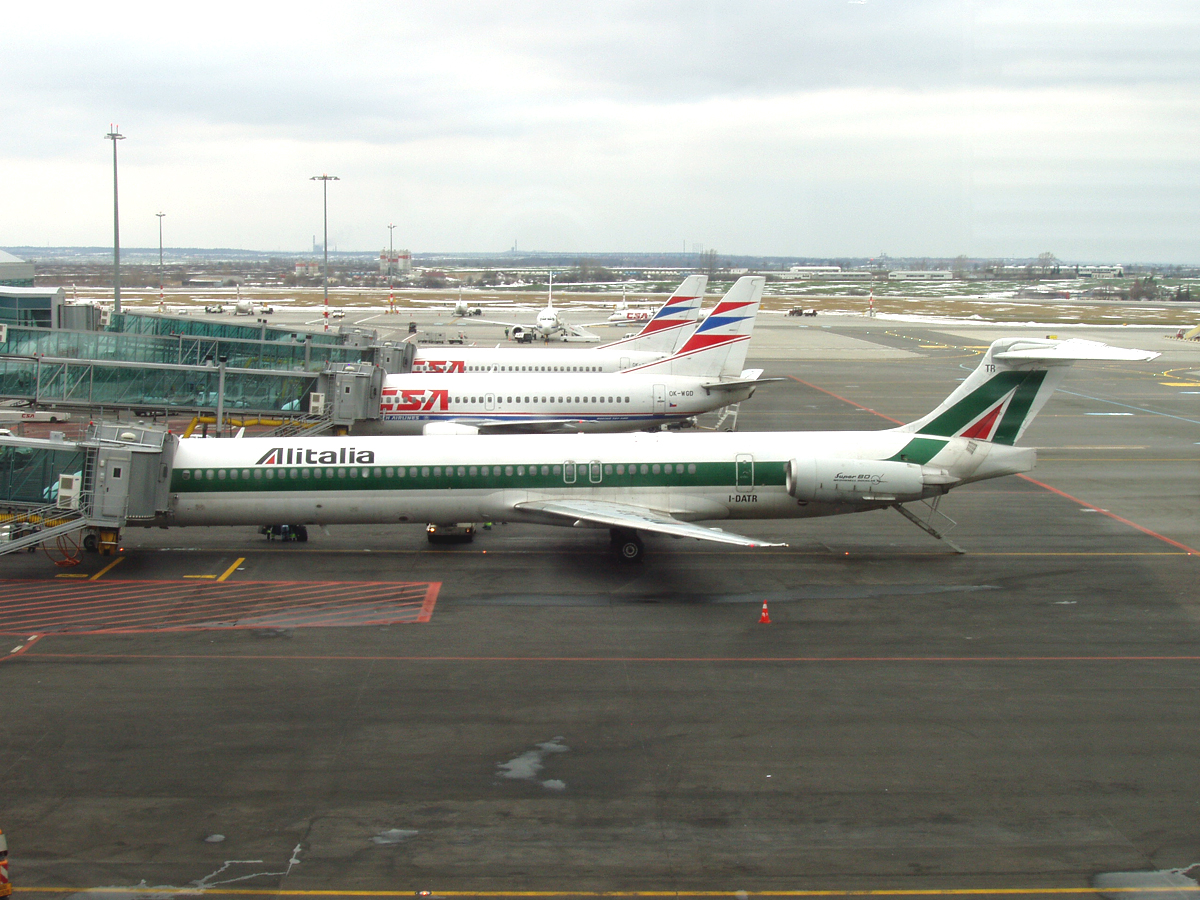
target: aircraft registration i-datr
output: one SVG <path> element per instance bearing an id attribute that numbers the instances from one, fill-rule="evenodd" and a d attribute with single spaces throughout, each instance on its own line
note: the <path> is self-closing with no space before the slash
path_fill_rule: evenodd
<path id="1" fill-rule="evenodd" d="M 170 478 L 168 511 L 137 524 L 164 526 L 372 523 L 377 524 L 507 521 L 608 530 L 622 558 L 636 560 L 643 555 L 643 532 L 754 547 L 781 545 L 698 524 L 707 521 L 819 517 L 895 507 L 915 519 L 903 504 L 938 498 L 959 485 L 1032 470 L 1035 450 L 1014 445 L 1076 360 L 1149 360 L 1159 354 L 1115 348 L 1091 341 L 1010 338 L 994 341 L 973 373 L 934 411 L 913 423 L 880 431 L 679 434 L 670 433 L 392 438 L 260 438 L 179 441 Z"/>

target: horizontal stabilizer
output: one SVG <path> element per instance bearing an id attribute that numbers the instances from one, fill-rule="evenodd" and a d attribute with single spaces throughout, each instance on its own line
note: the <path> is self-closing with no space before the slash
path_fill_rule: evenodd
<path id="1" fill-rule="evenodd" d="M 588 525 L 613 528 L 625 528 L 749 547 L 788 546 L 784 544 L 755 539 L 678 520 L 666 514 L 639 507 L 596 500 L 536 500 L 516 503 L 514 509 L 521 511 L 537 512 L 552 519 L 560 519 L 563 525 Z"/>
<path id="2" fill-rule="evenodd" d="M 741 379 L 734 381 L 727 381 L 711 382 L 701 385 L 707 392 L 720 391 L 732 391 L 744 388 L 750 386 L 755 386 L 768 383 L 785 381 L 785 378 L 778 377 L 768 378 Z"/>
<path id="3" fill-rule="evenodd" d="M 1017 362 L 1022 360 L 1051 362 L 1058 361 L 1069 362 L 1090 360 L 1147 361 L 1155 359 L 1162 354 L 1156 352 L 1115 347 L 1103 343 L 1081 339 L 1070 339 L 1065 341 L 1042 340 L 1020 341 L 1013 343 L 1009 349 L 992 354 L 994 358 L 1008 362 Z"/>

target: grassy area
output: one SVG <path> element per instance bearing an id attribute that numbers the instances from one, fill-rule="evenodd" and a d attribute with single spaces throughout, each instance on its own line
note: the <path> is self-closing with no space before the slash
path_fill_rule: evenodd
<path id="1" fill-rule="evenodd" d="M 1007 323 L 1024 322 L 1188 326 L 1200 323 L 1200 303 L 1178 303 L 1166 301 L 1118 302 L 1079 298 L 1063 299 L 1022 299 L 1015 296 L 1020 286 L 996 282 L 879 284 L 873 299 L 876 312 L 886 314 L 930 316 Z M 168 289 L 164 298 L 168 312 L 180 307 L 198 309 L 213 303 L 232 305 L 238 297 L 272 305 L 278 309 L 321 307 L 324 298 L 321 288 L 267 288 L 247 286 L 239 292 L 233 288 Z M 863 315 L 870 301 L 862 285 L 852 288 L 862 295 L 852 295 L 846 291 L 830 292 L 828 286 L 808 285 L 801 293 L 769 283 L 763 304 L 764 310 L 783 311 L 799 306 L 825 313 Z M 544 291 L 463 291 L 462 298 L 472 304 L 518 305 L 540 309 L 546 302 Z M 386 309 L 389 297 L 387 289 L 330 289 L 330 307 L 349 309 Z M 431 301 L 452 306 L 459 298 L 458 290 L 406 289 L 395 291 L 397 308 L 428 309 Z M 621 292 L 574 291 L 565 286 L 555 289 L 556 304 L 613 305 L 622 299 Z M 158 291 L 123 290 L 122 303 L 131 310 L 157 310 Z M 627 300 L 664 300 L 675 285 L 657 285 L 658 291 L 628 291 Z M 80 300 L 111 301 L 111 290 L 81 288 L 74 296 Z M 717 299 L 720 290 L 709 290 L 710 303 Z M 963 292 L 979 289 L 974 296 Z"/>

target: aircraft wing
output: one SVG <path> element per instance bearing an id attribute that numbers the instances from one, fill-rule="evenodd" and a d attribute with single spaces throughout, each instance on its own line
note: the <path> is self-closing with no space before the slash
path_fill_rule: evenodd
<path id="1" fill-rule="evenodd" d="M 472 317 L 472 323 L 497 325 L 509 327 L 520 327 L 526 329 L 531 329 L 535 327 L 528 322 L 519 323 L 508 321 L 503 321 L 483 319 L 478 317 Z"/>
<path id="2" fill-rule="evenodd" d="M 448 421 L 430 422 L 423 427 L 423 434 L 552 434 L 577 433 L 582 422 L 562 419 L 552 419 L 512 421 L 469 417 L 463 417 Z"/>
<path id="3" fill-rule="evenodd" d="M 769 542 L 678 520 L 665 513 L 639 507 L 598 500 L 536 500 L 519 502 L 513 507 L 518 510 L 538 512 L 563 524 L 576 526 L 582 523 L 604 527 L 633 529 L 669 535 L 749 547 L 786 546 L 786 544 Z"/>

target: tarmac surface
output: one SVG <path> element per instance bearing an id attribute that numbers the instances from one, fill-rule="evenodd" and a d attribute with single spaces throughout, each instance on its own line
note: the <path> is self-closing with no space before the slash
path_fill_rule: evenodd
<path id="1" fill-rule="evenodd" d="M 308 544 L 269 542 L 251 528 L 127 531 L 123 553 L 59 570 L 41 553 L 3 557 L 0 633 L 2 818 L 16 890 L 47 896 L 174 896 L 180 893 L 309 896 L 470 896 L 765 896 L 1001 893 L 1023 897 L 1091 893 L 1120 873 L 1180 870 L 1200 861 L 1200 729 L 1193 704 L 1200 688 L 1200 518 L 1200 347 L 1163 339 L 1168 329 L 1073 329 L 1071 334 L 1164 352 L 1154 363 L 1079 363 L 1021 442 L 1040 449 L 1035 472 L 956 490 L 941 502 L 962 556 L 890 511 L 822 520 L 739 522 L 739 532 L 788 541 L 788 549 L 752 550 L 649 536 L 643 565 L 617 564 L 602 532 L 495 524 L 466 546 L 428 546 L 419 528 L 312 527 Z M 750 361 L 789 381 L 764 386 L 740 411 L 738 430 L 873 429 L 915 418 L 937 405 L 995 337 L 1042 330 L 857 319 L 775 319 L 756 331 Z"/>

